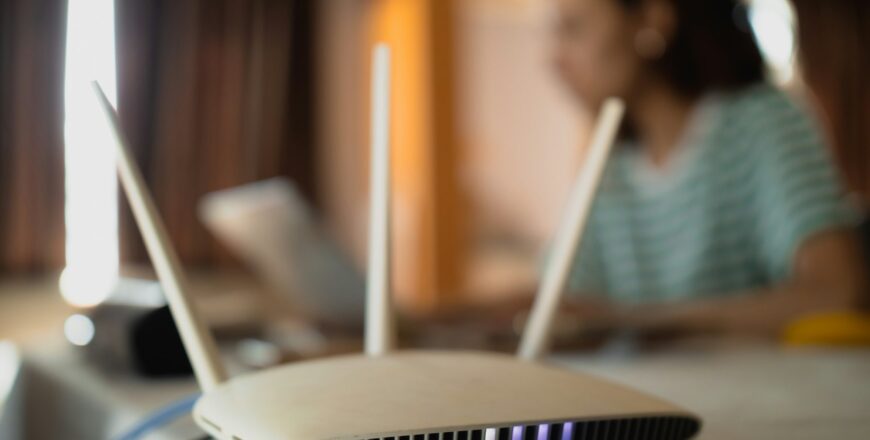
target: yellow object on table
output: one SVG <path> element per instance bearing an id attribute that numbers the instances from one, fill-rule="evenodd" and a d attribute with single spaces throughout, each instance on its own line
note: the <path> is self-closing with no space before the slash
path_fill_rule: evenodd
<path id="1" fill-rule="evenodd" d="M 870 346 L 870 313 L 863 313 L 847 311 L 811 315 L 796 320 L 786 328 L 783 334 L 783 342 L 789 346 Z"/>

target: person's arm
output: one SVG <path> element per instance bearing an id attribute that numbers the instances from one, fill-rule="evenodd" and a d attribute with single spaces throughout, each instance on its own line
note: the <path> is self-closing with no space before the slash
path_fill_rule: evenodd
<path id="1" fill-rule="evenodd" d="M 763 91 L 741 104 L 732 122 L 734 130 L 741 133 L 741 141 L 751 146 L 744 159 L 752 164 L 751 180 L 757 188 L 745 201 L 755 211 L 748 231 L 753 233 L 757 268 L 772 283 L 758 290 L 715 296 L 703 295 L 710 292 L 694 292 L 698 299 L 682 303 L 615 310 L 613 316 L 624 326 L 648 329 L 670 327 L 676 330 L 742 332 L 765 335 L 776 335 L 791 321 L 806 314 L 848 308 L 863 293 L 865 282 L 863 257 L 856 234 L 851 228 L 857 217 L 854 209 L 846 199 L 841 180 L 814 122 L 785 96 L 778 92 Z"/>
<path id="2" fill-rule="evenodd" d="M 786 325 L 800 317 L 815 313 L 853 308 L 865 293 L 867 285 L 864 259 L 854 231 L 843 228 L 820 233 L 810 237 L 799 247 L 793 260 L 792 277 L 783 283 L 766 290 L 742 292 L 720 297 L 654 305 L 623 306 L 606 301 L 605 297 L 594 295 L 572 295 L 565 298 L 556 319 L 554 334 L 595 335 L 614 330 L 632 330 L 644 335 L 738 334 L 777 338 Z M 511 300 L 487 305 L 472 313 L 467 310 L 462 314 L 467 320 L 470 315 L 484 327 L 506 331 L 519 331 L 533 300 L 532 295 L 517 295 Z"/>
<path id="3" fill-rule="evenodd" d="M 664 325 L 682 326 L 689 329 L 747 333 L 770 336 L 778 335 L 789 322 L 806 314 L 848 308 L 863 293 L 865 281 L 863 258 L 856 235 L 849 225 L 854 224 L 855 212 L 846 199 L 841 180 L 815 124 L 804 111 L 779 92 L 763 92 L 749 99 L 733 122 L 734 128 L 742 133 L 742 141 L 753 146 L 745 158 L 752 163 L 756 191 L 745 201 L 756 210 L 752 224 L 759 267 L 773 284 L 756 291 L 742 292 L 711 299 L 700 299 L 650 310 L 633 310 L 626 314 L 626 323 L 648 328 Z"/>
<path id="4" fill-rule="evenodd" d="M 673 330 L 692 332 L 740 333 L 774 337 L 791 321 L 811 313 L 846 309 L 854 306 L 864 292 L 866 281 L 863 259 L 854 232 L 841 229 L 820 233 L 807 239 L 799 248 L 793 262 L 793 276 L 783 284 L 764 291 L 747 292 L 714 299 L 702 299 L 676 304 L 615 309 L 612 316 L 617 326 L 651 332 Z"/>
<path id="5" fill-rule="evenodd" d="M 613 330 L 632 330 L 642 334 L 656 335 L 705 334 L 742 334 L 774 338 L 779 336 L 784 327 L 796 319 L 810 314 L 828 311 L 838 311 L 855 307 L 866 291 L 867 283 L 864 258 L 854 230 L 843 228 L 814 234 L 799 246 L 792 263 L 791 277 L 782 283 L 765 290 L 743 292 L 709 298 L 653 305 L 624 306 L 609 302 L 601 295 L 570 295 L 565 298 L 556 319 L 555 333 L 582 335 L 600 333 Z M 524 295 L 497 305 L 488 305 L 485 312 L 474 315 L 478 317 L 485 316 L 493 328 L 521 330 L 523 321 L 532 302 L 532 296 Z"/>

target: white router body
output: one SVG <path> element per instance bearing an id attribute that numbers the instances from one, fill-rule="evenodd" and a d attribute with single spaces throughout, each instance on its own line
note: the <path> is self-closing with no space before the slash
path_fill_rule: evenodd
<path id="1" fill-rule="evenodd" d="M 683 439 L 693 437 L 701 427 L 697 417 L 665 401 L 593 377 L 535 362 L 546 350 L 549 328 L 575 252 L 600 175 L 623 112 L 622 103 L 612 99 L 602 110 L 583 169 L 579 174 L 565 219 L 554 241 L 554 248 L 516 357 L 486 353 L 451 351 L 391 351 L 393 336 L 389 294 L 389 49 L 382 45 L 375 49 L 373 78 L 372 135 L 372 186 L 366 326 L 366 354 L 301 362 L 227 379 L 212 336 L 202 323 L 186 292 L 183 271 L 123 136 L 116 111 L 94 84 L 117 141 L 119 174 L 203 393 L 194 409 L 194 420 L 213 437 L 229 440 L 291 439 L 300 440 L 351 439 L 431 440 L 500 439 L 570 440 L 577 439 Z"/>
<path id="2" fill-rule="evenodd" d="M 376 357 L 350 356 L 298 363 L 234 379 L 204 395 L 196 405 L 196 419 L 214 436 L 230 439 L 499 439 L 622 439 L 637 438 L 685 439 L 697 431 L 698 423 L 682 410 L 663 401 L 590 376 L 496 354 L 449 351 L 399 351 L 392 354 Z"/>

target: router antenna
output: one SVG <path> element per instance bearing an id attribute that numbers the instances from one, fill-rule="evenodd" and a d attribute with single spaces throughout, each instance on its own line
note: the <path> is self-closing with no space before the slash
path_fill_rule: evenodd
<path id="1" fill-rule="evenodd" d="M 394 346 L 394 336 L 390 290 L 390 84 L 391 51 L 388 45 L 382 43 L 375 46 L 372 61 L 371 139 L 369 243 L 365 337 L 365 349 L 367 356 L 382 356 Z"/>
<path id="2" fill-rule="evenodd" d="M 554 239 L 552 253 L 543 275 L 529 319 L 523 333 L 517 355 L 525 360 L 538 360 L 547 350 L 553 317 L 560 301 L 589 213 L 594 196 L 623 115 L 625 107 L 621 99 L 611 98 L 604 103 L 593 133 L 586 158 L 576 179 L 565 214 Z"/>
<path id="3" fill-rule="evenodd" d="M 140 171 L 134 160 L 126 139 L 120 128 L 120 122 L 116 111 L 105 95 L 97 82 L 93 80 L 92 85 L 111 127 L 117 149 L 117 164 L 120 180 L 127 196 L 140 231 L 166 297 L 186 351 L 189 356 L 195 375 L 203 391 L 208 391 L 225 381 L 227 377 L 219 357 L 215 342 L 198 314 L 186 290 L 186 285 L 178 258 L 168 239 L 163 223 L 158 215 L 152 199 L 145 185 Z"/>

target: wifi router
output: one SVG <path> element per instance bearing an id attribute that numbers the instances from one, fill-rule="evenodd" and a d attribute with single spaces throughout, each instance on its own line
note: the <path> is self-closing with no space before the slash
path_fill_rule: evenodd
<path id="1" fill-rule="evenodd" d="M 291 439 L 296 440 L 354 439 L 371 440 L 478 440 L 669 439 L 692 438 L 700 430 L 700 419 L 668 402 L 603 380 L 535 362 L 545 353 L 551 325 L 605 161 L 622 117 L 623 104 L 613 98 L 606 103 L 596 125 L 587 158 L 575 184 L 564 221 L 557 232 L 552 256 L 545 273 L 516 357 L 496 354 L 452 351 L 394 351 L 394 333 L 390 310 L 389 279 L 389 150 L 390 50 L 384 44 L 375 47 L 373 68 L 371 201 L 366 315 L 365 354 L 296 363 L 228 379 L 214 341 L 191 302 L 179 261 L 121 131 L 117 113 L 95 82 L 95 87 L 116 139 L 119 176 L 168 301 L 203 394 L 193 410 L 196 423 L 214 437 L 227 440 Z"/>

